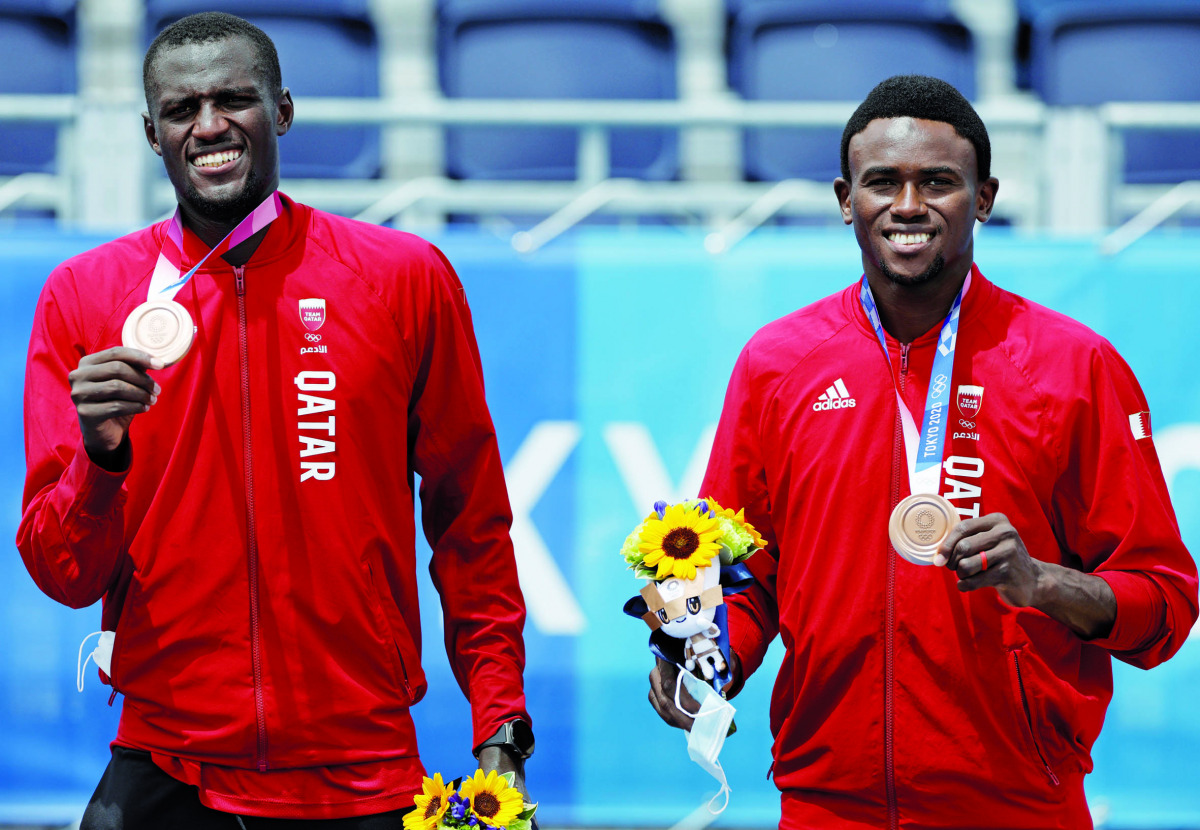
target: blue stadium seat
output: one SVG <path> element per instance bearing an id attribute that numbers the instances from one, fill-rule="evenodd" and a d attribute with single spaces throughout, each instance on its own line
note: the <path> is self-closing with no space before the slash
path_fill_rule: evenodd
<path id="1" fill-rule="evenodd" d="M 439 9 L 439 67 L 442 90 L 447 97 L 463 98 L 616 99 L 671 99 L 677 97 L 675 50 L 671 30 L 657 14 L 657 3 L 650 0 L 443 0 Z M 449 174 L 458 178 L 563 180 L 576 178 L 577 130 L 569 128 L 454 128 L 446 131 L 446 166 Z M 672 180 L 678 173 L 677 138 L 672 131 L 621 129 L 610 133 L 611 175 L 652 180 Z"/>
<path id="2" fill-rule="evenodd" d="M 1032 37 L 1032 20 L 1047 9 L 1055 6 L 1074 5 L 1085 5 L 1096 6 L 1108 2 L 1108 0 L 1016 0 L 1016 7 L 1018 18 L 1016 53 L 1016 84 L 1019 89 L 1031 90 L 1030 69 L 1030 57 Z"/>
<path id="3" fill-rule="evenodd" d="M 76 90 L 75 29 L 75 0 L 0 0 L 0 94 L 73 94 Z M 57 127 L 53 125 L 0 123 L 0 175 L 14 175 L 29 172 L 53 173 L 56 169 Z"/>
<path id="4" fill-rule="evenodd" d="M 924 74 L 942 78 L 972 99 L 975 91 L 974 45 L 969 31 L 952 13 L 947 0 L 737 0 L 729 41 L 730 85 L 747 100 L 834 101 L 860 101 L 876 83 L 895 74 Z M 747 130 L 744 141 L 744 168 L 748 179 L 769 181 L 790 178 L 832 179 L 840 175 L 839 151 L 842 128 Z"/>
<path id="5" fill-rule="evenodd" d="M 241 16 L 263 29 L 273 40 L 279 54 L 284 85 L 290 89 L 294 97 L 321 96 L 378 97 L 380 66 L 379 47 L 366 0 L 235 0 L 214 5 L 210 0 L 147 0 L 147 44 L 162 29 L 183 16 L 215 8 Z M 319 126 L 305 123 L 304 110 L 299 106 L 294 127 L 281 141 L 281 175 L 285 178 L 375 178 L 381 173 L 380 131 L 376 128 Z"/>
<path id="6" fill-rule="evenodd" d="M 1090 3 L 1044 1 L 1032 19 L 1031 85 L 1047 104 L 1059 106 L 1087 106 L 1113 101 L 1200 101 L 1200 74 L 1193 68 L 1200 52 L 1200 4 L 1192 0 L 1108 0 Z M 1124 180 L 1133 183 L 1169 183 L 1200 178 L 1200 131 L 1128 130 L 1124 136 Z"/>

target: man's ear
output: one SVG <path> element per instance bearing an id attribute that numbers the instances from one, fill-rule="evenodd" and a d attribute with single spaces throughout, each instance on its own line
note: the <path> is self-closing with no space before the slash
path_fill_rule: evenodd
<path id="1" fill-rule="evenodd" d="M 838 177 L 834 182 L 834 188 L 839 204 L 840 209 L 844 223 L 848 225 L 852 224 L 853 219 L 852 214 L 850 197 L 851 189 L 850 183 L 844 178 Z"/>
<path id="2" fill-rule="evenodd" d="M 990 177 L 980 184 L 976 197 L 976 219 L 982 223 L 988 221 L 993 209 L 998 190 L 998 178 Z"/>
<path id="3" fill-rule="evenodd" d="M 277 136 L 283 136 L 289 131 L 294 119 L 294 104 L 288 88 L 283 88 L 278 98 L 277 109 L 276 128 Z"/>
<path id="4" fill-rule="evenodd" d="M 160 145 L 157 136 L 155 126 L 153 121 L 147 112 L 143 112 L 142 115 L 144 123 L 144 129 L 147 140 L 152 150 L 161 157 L 162 153 Z"/>

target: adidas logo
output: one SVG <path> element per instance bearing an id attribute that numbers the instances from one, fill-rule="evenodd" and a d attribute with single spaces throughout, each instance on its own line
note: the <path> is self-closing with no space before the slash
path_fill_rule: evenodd
<path id="1" fill-rule="evenodd" d="M 842 379 L 838 378 L 818 399 L 812 406 L 813 411 L 818 411 L 847 408 L 852 408 L 856 406 L 856 400 L 851 397 Z"/>

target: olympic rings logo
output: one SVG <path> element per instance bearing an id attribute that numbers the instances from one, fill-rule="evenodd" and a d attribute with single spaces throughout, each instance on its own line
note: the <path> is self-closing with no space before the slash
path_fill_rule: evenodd
<path id="1" fill-rule="evenodd" d="M 933 381 L 933 391 L 935 396 L 940 396 L 945 390 L 948 380 L 944 374 L 939 374 Z"/>
<path id="2" fill-rule="evenodd" d="M 314 333 L 309 332 L 304 335 L 307 340 L 311 342 L 318 342 L 322 339 L 321 335 Z"/>
<path id="3" fill-rule="evenodd" d="M 959 424 L 963 427 L 967 429 L 974 429 L 976 425 L 975 422 L 969 421 L 964 419 L 960 419 Z"/>

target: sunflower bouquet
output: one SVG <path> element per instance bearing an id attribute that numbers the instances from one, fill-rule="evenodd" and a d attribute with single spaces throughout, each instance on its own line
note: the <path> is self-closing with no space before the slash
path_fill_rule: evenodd
<path id="1" fill-rule="evenodd" d="M 532 830 L 536 805 L 526 804 L 522 795 L 514 786 L 514 776 L 511 772 L 500 775 L 494 770 L 486 774 L 477 769 L 472 777 L 445 783 L 440 773 L 435 773 L 433 778 L 423 778 L 422 793 L 414 797 L 415 808 L 404 817 L 404 830 L 436 830 L 464 828 L 475 830 Z"/>
<path id="2" fill-rule="evenodd" d="M 650 650 L 659 657 L 682 666 L 690 672 L 697 669 L 717 690 L 730 680 L 729 653 L 724 596 L 746 589 L 753 579 L 744 561 L 767 544 L 754 526 L 745 520 L 744 511 L 724 508 L 710 497 L 674 503 L 656 502 L 653 511 L 627 536 L 621 552 L 629 568 L 648 581 L 639 594 L 625 603 L 625 613 L 642 618 L 651 629 Z"/>
<path id="3" fill-rule="evenodd" d="M 695 578 L 697 569 L 711 565 L 713 557 L 720 555 L 720 565 L 730 565 L 745 559 L 767 545 L 754 526 L 745 520 L 744 510 L 736 511 L 721 507 L 712 497 L 689 500 L 671 506 L 665 501 L 655 502 L 653 511 L 627 537 L 621 551 L 624 559 L 638 577 L 660 581 L 672 576 L 688 579 Z"/>

